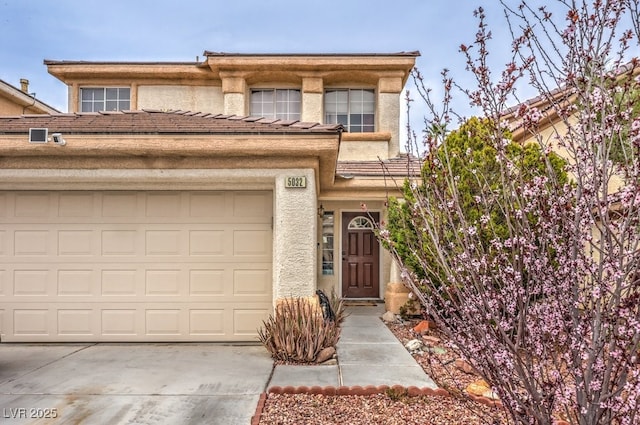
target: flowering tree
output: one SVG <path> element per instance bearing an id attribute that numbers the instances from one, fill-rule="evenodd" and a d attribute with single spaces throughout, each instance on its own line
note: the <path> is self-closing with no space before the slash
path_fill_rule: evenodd
<path id="1" fill-rule="evenodd" d="M 472 90 L 459 86 L 443 71 L 444 100 L 436 103 L 417 70 L 414 74 L 417 89 L 428 109 L 421 181 L 406 185 L 407 195 L 402 211 L 391 207 L 388 226 L 380 229 L 379 236 L 401 266 L 403 278 L 424 307 L 474 368 L 493 386 L 514 422 L 525 424 L 550 424 L 560 417 L 573 424 L 638 424 L 640 390 L 640 120 L 637 113 L 639 62 L 628 55 L 639 46 L 638 4 L 635 0 L 556 1 L 563 15 L 555 16 L 544 7 L 534 8 L 528 0 L 513 8 L 506 0 L 501 2 L 512 36 L 513 58 L 495 82 L 487 63 L 490 35 L 482 8 L 477 11 L 479 26 L 474 44 L 460 46 L 478 86 Z M 457 88 L 478 108 L 488 130 L 485 138 L 496 154 L 491 178 L 484 176 L 476 162 L 460 166 L 458 153 L 446 144 L 455 114 L 450 103 Z M 536 174 L 519 167 L 509 149 L 508 131 L 538 144 L 540 156 Z M 516 88 L 523 78 L 538 91 L 538 98 L 526 103 L 516 102 Z M 568 179 L 555 170 L 553 151 L 565 157 Z M 472 176 L 474 195 L 470 200 L 461 189 L 461 182 Z M 408 229 L 400 239 L 398 229 Z M 493 220 L 498 211 L 500 226 Z"/>

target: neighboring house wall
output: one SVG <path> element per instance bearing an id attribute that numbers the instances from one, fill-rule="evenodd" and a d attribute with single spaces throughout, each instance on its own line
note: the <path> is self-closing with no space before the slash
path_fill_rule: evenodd
<path id="1" fill-rule="evenodd" d="M 20 89 L 0 80 L 0 115 L 44 114 L 57 113 L 60 111 L 38 100 L 29 93 L 29 82 L 24 79 L 20 81 L 22 86 Z"/>

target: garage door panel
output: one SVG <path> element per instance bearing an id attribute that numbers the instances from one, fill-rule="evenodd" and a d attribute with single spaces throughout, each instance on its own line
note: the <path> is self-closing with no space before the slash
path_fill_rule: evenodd
<path id="1" fill-rule="evenodd" d="M 38 270 L 24 270 L 16 269 L 13 274 L 13 296 L 17 298 L 27 297 L 31 297 L 31 298 L 39 296 L 49 297 L 49 289 L 54 287 L 51 277 L 52 274 L 50 270 L 46 269 Z"/>
<path id="2" fill-rule="evenodd" d="M 270 312 L 272 304 L 272 267 L 271 192 L 1 192 L 0 197 L 0 302 L 2 341 L 238 341 L 255 340 L 257 328 Z"/>
<path id="3" fill-rule="evenodd" d="M 79 336 L 90 337 L 94 335 L 98 329 L 94 313 L 92 309 L 81 309 L 76 308 L 72 309 L 61 309 L 57 310 L 57 334 L 63 336 Z"/>
<path id="4" fill-rule="evenodd" d="M 99 295 L 99 287 L 100 289 L 98 274 L 95 270 L 89 269 L 59 269 L 57 272 L 57 295 L 60 297 L 77 297 L 82 296 L 87 297 L 91 297 Z"/>
<path id="5" fill-rule="evenodd" d="M 0 257 L 4 256 L 9 255 L 7 232 L 3 230 L 0 230 Z"/>
<path id="6" fill-rule="evenodd" d="M 152 342 L 175 341 L 255 341 L 256 324 L 266 320 L 271 310 L 261 303 L 247 303 L 241 307 L 225 304 L 206 303 L 190 307 L 167 308 L 165 304 L 141 304 L 136 303 L 121 307 L 107 308 L 95 307 L 79 308 L 74 304 L 51 306 L 40 304 L 24 309 L 13 309 L 13 316 L 7 319 L 5 313 L 0 309 L 0 322 L 7 329 L 12 329 L 12 342 L 31 342 L 35 339 L 44 339 L 65 342 L 75 342 L 91 340 L 110 341 L 145 341 Z"/>
<path id="7" fill-rule="evenodd" d="M 50 194 L 34 192 L 34 193 L 25 192 L 16 194 L 14 204 L 14 216 L 19 217 L 48 217 L 53 203 Z"/>
<path id="8" fill-rule="evenodd" d="M 271 192 L 237 192 L 233 198 L 233 206 L 232 215 L 235 217 L 260 217 L 264 219 L 270 219 L 272 215 L 271 204 Z"/>
<path id="9" fill-rule="evenodd" d="M 96 203 L 95 201 L 96 195 L 92 193 L 81 193 L 74 192 L 70 193 L 60 193 L 58 196 L 58 217 L 62 218 L 67 217 L 76 219 L 79 218 L 90 218 L 98 216 L 96 212 Z"/>
<path id="10" fill-rule="evenodd" d="M 225 254 L 225 247 L 229 245 L 227 240 L 227 236 L 225 231 L 221 229 L 217 230 L 193 230 L 189 231 L 189 255 L 196 256 L 208 255 L 213 256 L 221 256 Z"/>

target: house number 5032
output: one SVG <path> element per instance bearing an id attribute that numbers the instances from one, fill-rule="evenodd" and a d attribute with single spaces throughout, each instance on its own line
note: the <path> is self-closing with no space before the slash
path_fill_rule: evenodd
<path id="1" fill-rule="evenodd" d="M 290 188 L 306 188 L 306 177 L 304 176 L 288 176 L 290 177 L 286 177 L 285 183 L 285 187 Z"/>

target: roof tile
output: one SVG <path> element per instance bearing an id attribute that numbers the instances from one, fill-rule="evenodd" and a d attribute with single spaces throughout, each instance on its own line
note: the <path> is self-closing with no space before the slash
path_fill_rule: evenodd
<path id="1" fill-rule="evenodd" d="M 347 176 L 357 176 L 380 177 L 384 176 L 405 177 L 418 176 L 420 173 L 421 161 L 413 155 L 402 154 L 396 157 L 384 160 L 358 161 L 339 161 L 336 170 L 336 175 Z"/>
<path id="2" fill-rule="evenodd" d="M 301 123 L 297 121 L 265 120 L 259 117 L 253 117 L 206 114 L 188 111 L 163 111 L 145 110 L 143 111 L 129 111 L 40 115 L 0 116 L 0 134 L 26 134 L 29 128 L 48 128 L 52 131 L 72 134 L 217 134 L 241 133 L 245 134 L 270 133 L 338 133 L 342 131 L 342 125 L 320 125 L 316 123 Z"/>

